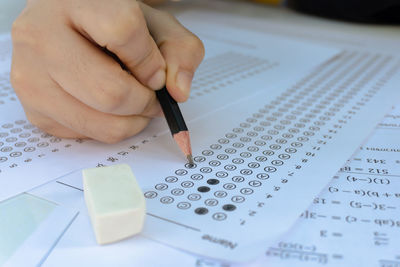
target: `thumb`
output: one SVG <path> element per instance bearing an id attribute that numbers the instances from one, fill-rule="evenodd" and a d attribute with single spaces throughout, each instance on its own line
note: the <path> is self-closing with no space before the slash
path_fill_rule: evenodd
<path id="1" fill-rule="evenodd" d="M 167 67 L 166 86 L 169 92 L 174 99 L 179 102 L 185 102 L 189 96 L 191 84 L 196 70 L 204 57 L 204 47 L 200 39 L 183 26 L 172 16 L 165 12 L 156 10 L 141 3 L 141 7 L 151 34 L 158 46 L 165 60 Z"/>

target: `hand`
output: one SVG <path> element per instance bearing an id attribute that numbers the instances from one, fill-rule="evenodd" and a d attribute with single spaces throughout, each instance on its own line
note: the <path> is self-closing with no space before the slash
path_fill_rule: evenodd
<path id="1" fill-rule="evenodd" d="M 165 84 L 173 98 L 180 102 L 187 100 L 193 75 L 204 56 L 204 49 L 200 40 L 185 28 L 173 17 L 165 12 L 159 11 L 134 0 L 28 0 L 27 6 L 14 23 L 12 31 L 13 47 L 13 55 L 11 73 L 11 81 L 29 120 L 40 129 L 57 136 L 67 138 L 91 138 L 108 143 L 114 143 L 138 133 L 147 125 L 150 119 L 161 112 L 154 92 Z M 117 56 L 130 72 L 123 70 L 117 61 L 110 56 L 110 52 Z"/>

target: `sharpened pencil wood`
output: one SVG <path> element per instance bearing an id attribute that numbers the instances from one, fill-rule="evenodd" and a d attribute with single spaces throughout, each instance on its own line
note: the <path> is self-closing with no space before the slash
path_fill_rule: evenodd
<path id="1" fill-rule="evenodd" d="M 174 139 L 188 160 L 189 164 L 193 165 L 192 151 L 190 141 L 189 133 L 185 122 L 179 107 L 177 103 L 171 96 L 165 87 L 155 92 L 159 101 L 168 125 L 170 129 L 172 135 Z"/>

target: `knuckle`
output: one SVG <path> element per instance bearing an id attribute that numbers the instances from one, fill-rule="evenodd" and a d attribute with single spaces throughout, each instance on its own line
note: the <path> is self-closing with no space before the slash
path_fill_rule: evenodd
<path id="1" fill-rule="evenodd" d="M 165 67 L 165 63 L 157 48 L 154 48 L 150 46 L 148 46 L 144 49 L 142 49 L 141 53 L 137 53 L 136 55 L 132 55 L 131 64 L 132 68 L 139 68 L 142 66 L 147 66 L 151 65 L 151 66 L 153 70 L 164 69 Z M 139 75 L 141 74 L 140 72 Z"/>
<path id="2" fill-rule="evenodd" d="M 107 128 L 103 136 L 103 140 L 102 141 L 109 144 L 114 144 L 119 142 L 127 138 L 128 136 L 128 129 L 127 125 L 124 120 L 119 119 L 115 119 L 112 123 L 112 127 Z"/>
<path id="3" fill-rule="evenodd" d="M 26 44 L 34 47 L 38 46 L 39 40 L 38 35 L 38 31 L 35 27 L 33 23 L 31 23 L 26 19 L 23 16 L 18 18 L 13 22 L 11 32 L 12 40 L 14 45 L 22 43 L 22 44 Z"/>
<path id="4" fill-rule="evenodd" d="M 125 98 L 123 93 L 121 91 L 117 90 L 113 90 L 108 88 L 109 89 L 103 89 L 101 90 L 101 94 L 98 94 L 97 98 L 97 102 L 100 106 L 101 107 L 101 111 L 108 113 L 112 113 L 116 112 L 121 105 Z"/>
<path id="5" fill-rule="evenodd" d="M 190 57 L 191 61 L 195 67 L 202 61 L 205 55 L 205 49 L 203 43 L 198 37 L 191 33 L 188 35 L 186 34 L 177 40 L 173 42 L 177 42 L 177 46 L 180 46 L 186 53 L 190 54 Z"/>
<path id="6" fill-rule="evenodd" d="M 20 69 L 20 68 L 14 66 L 11 68 L 10 77 L 10 82 L 14 90 L 20 101 L 23 105 L 30 102 L 33 103 L 32 99 L 36 97 L 38 92 L 36 87 L 35 86 Z"/>
<path id="7" fill-rule="evenodd" d="M 25 23 L 24 19 L 20 18 L 18 18 L 13 22 L 11 30 L 12 37 L 14 40 L 17 39 L 24 37 L 26 34 L 30 32 L 29 30 L 29 26 L 31 26 L 27 23 Z"/>
<path id="8" fill-rule="evenodd" d="M 110 45 L 114 46 L 118 46 L 126 44 L 129 40 L 143 28 L 142 21 L 142 16 L 140 8 L 136 1 L 129 1 L 130 3 L 128 7 L 123 9 L 115 15 L 109 15 L 108 18 L 101 23 L 101 27 L 108 39 L 107 41 Z"/>
<path id="9" fill-rule="evenodd" d="M 155 12 L 159 13 L 157 15 L 157 16 L 164 17 L 164 20 L 175 21 L 173 22 L 179 23 L 175 16 L 168 12 L 163 10 L 159 10 L 155 9 Z"/>
<path id="10" fill-rule="evenodd" d="M 148 100 L 149 101 L 144 101 L 140 107 L 139 106 L 140 112 L 138 113 L 142 114 L 146 114 L 153 108 L 154 102 L 155 104 L 157 100 L 156 95 L 154 92 L 151 92 L 151 94 Z"/>
<path id="11" fill-rule="evenodd" d="M 35 126 L 45 132 L 47 132 L 52 131 L 50 130 L 54 128 L 54 126 L 47 122 L 41 118 L 40 119 L 37 115 L 33 115 L 28 112 L 27 112 L 26 116 L 27 116 L 28 121 Z"/>
<path id="12" fill-rule="evenodd" d="M 197 36 L 193 35 L 189 44 L 191 48 L 195 51 L 197 52 L 195 53 L 198 57 L 200 61 L 204 58 L 205 52 L 205 48 L 203 43 Z"/>
<path id="13" fill-rule="evenodd" d="M 19 71 L 18 67 L 13 66 L 11 69 L 10 76 L 10 82 L 16 92 L 22 91 L 20 90 L 25 87 L 25 77 L 21 71 Z"/>
<path id="14" fill-rule="evenodd" d="M 96 101 L 101 108 L 102 111 L 108 113 L 113 113 L 117 111 L 123 105 L 127 98 L 130 92 L 128 84 L 126 81 L 127 79 L 124 74 L 119 77 L 118 76 L 113 76 L 113 79 L 110 79 L 111 82 L 100 82 L 98 85 L 99 90 L 96 90 L 100 93 L 95 94 Z"/>

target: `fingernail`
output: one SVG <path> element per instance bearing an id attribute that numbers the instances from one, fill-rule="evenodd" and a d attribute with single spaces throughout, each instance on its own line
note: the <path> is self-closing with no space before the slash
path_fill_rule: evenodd
<path id="1" fill-rule="evenodd" d="M 151 89 L 156 90 L 161 89 L 165 84 L 166 77 L 165 70 L 161 69 L 160 69 L 151 77 L 148 83 L 148 85 Z"/>
<path id="2" fill-rule="evenodd" d="M 189 72 L 185 71 L 179 71 L 177 75 L 176 82 L 178 87 L 181 91 L 185 97 L 188 97 L 190 90 L 191 85 L 193 77 L 193 74 Z"/>

